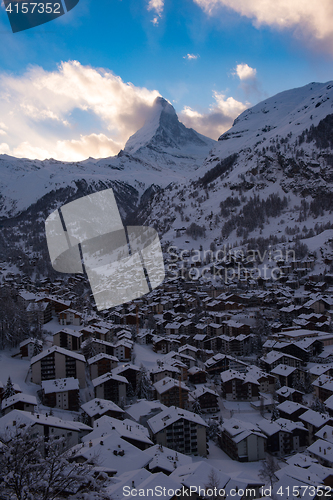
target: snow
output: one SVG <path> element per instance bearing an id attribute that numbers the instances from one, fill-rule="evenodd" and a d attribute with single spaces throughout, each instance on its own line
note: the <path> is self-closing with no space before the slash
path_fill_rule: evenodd
<path id="1" fill-rule="evenodd" d="M 45 394 L 64 392 L 68 391 L 79 390 L 79 381 L 73 377 L 60 379 L 50 380 L 46 380 L 42 381 L 42 388 Z"/>

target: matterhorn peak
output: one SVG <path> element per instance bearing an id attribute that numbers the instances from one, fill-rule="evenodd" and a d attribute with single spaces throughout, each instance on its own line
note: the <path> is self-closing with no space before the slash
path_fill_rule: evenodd
<path id="1" fill-rule="evenodd" d="M 191 129 L 188 128 L 180 122 L 174 108 L 169 101 L 160 96 L 155 99 L 148 118 L 142 128 L 129 138 L 124 149 L 124 151 L 132 155 L 147 148 L 154 151 L 171 153 L 190 145 L 195 146 L 212 146 L 213 140 L 205 137 Z"/>

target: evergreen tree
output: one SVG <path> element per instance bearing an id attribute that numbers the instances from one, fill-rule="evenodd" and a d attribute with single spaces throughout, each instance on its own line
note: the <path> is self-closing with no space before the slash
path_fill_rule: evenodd
<path id="1" fill-rule="evenodd" d="M 196 399 L 193 401 L 192 408 L 193 413 L 195 413 L 199 415 L 202 415 L 202 409 L 200 403 L 198 399 Z"/>
<path id="2" fill-rule="evenodd" d="M 82 351 L 86 359 L 88 359 L 96 355 L 97 354 L 95 346 L 93 337 L 90 337 L 84 341 L 81 347 L 82 347 Z"/>
<path id="3" fill-rule="evenodd" d="M 150 381 L 148 377 L 147 370 L 144 366 L 145 365 L 141 364 L 136 390 L 136 394 L 138 398 L 141 398 L 149 400 L 151 399 L 152 389 L 153 391 L 152 386 Z"/>
<path id="4" fill-rule="evenodd" d="M 11 377 L 9 376 L 7 381 L 3 395 L 3 399 L 7 399 L 16 394 L 13 383 L 12 384 Z"/>
<path id="5" fill-rule="evenodd" d="M 42 350 L 42 346 L 39 344 L 38 339 L 35 339 L 34 343 L 33 356 L 33 357 L 39 354 Z"/>

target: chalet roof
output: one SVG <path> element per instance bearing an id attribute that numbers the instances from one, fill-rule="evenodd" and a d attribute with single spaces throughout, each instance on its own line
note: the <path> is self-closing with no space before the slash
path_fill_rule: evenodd
<path id="1" fill-rule="evenodd" d="M 0 433 L 5 434 L 9 432 L 8 429 L 13 429 L 13 432 L 15 432 L 15 421 L 17 425 L 21 424 L 30 425 L 45 425 L 51 427 L 55 427 L 69 430 L 77 432 L 81 432 L 83 430 L 91 432 L 92 428 L 80 422 L 76 422 L 64 420 L 57 417 L 44 414 L 35 413 L 33 414 L 29 412 L 18 410 L 14 410 L 9 413 L 1 418 L 0 419 Z"/>
<path id="2" fill-rule="evenodd" d="M 30 364 L 32 365 L 47 356 L 55 352 L 69 357 L 74 358 L 79 361 L 81 361 L 85 363 L 85 357 L 81 354 L 71 351 L 57 346 L 53 346 L 41 352 L 41 353 L 36 356 L 34 356 L 31 360 Z"/>
<path id="3" fill-rule="evenodd" d="M 3 410 L 15 404 L 20 402 L 32 405 L 37 406 L 37 400 L 35 396 L 27 394 L 22 393 L 18 393 L 8 398 L 3 400 L 1 406 L 2 410 Z"/>
<path id="4" fill-rule="evenodd" d="M 309 409 L 299 417 L 299 419 L 315 427 L 319 427 L 324 425 L 333 419 L 327 414 L 322 414 L 316 411 Z"/>
<path id="5" fill-rule="evenodd" d="M 101 385 L 110 380 L 113 380 L 122 383 L 128 384 L 128 380 L 125 377 L 118 375 L 110 373 L 106 373 L 92 380 L 92 383 L 94 387 Z"/>
<path id="6" fill-rule="evenodd" d="M 94 417 L 96 415 L 102 415 L 107 412 L 111 411 L 119 413 L 124 413 L 124 411 L 112 401 L 98 398 L 94 398 L 86 403 L 82 404 L 81 407 L 90 417 Z"/>
<path id="7" fill-rule="evenodd" d="M 178 389 L 180 386 L 183 391 L 189 392 L 190 390 L 186 385 L 185 383 L 179 381 L 169 377 L 164 377 L 164 378 L 157 382 L 153 384 L 154 387 L 158 394 L 163 394 L 171 389 L 176 387 Z"/>
<path id="8" fill-rule="evenodd" d="M 118 362 L 119 362 L 118 358 L 114 356 L 108 354 L 102 353 L 100 353 L 88 359 L 87 362 L 90 365 L 96 363 L 101 360 L 103 359 L 107 359 L 111 361 Z"/>
<path id="9" fill-rule="evenodd" d="M 94 423 L 94 428 L 92 432 L 82 438 L 82 442 L 86 442 L 90 440 L 93 440 L 98 437 L 102 438 L 112 433 L 115 429 L 123 439 L 130 439 L 141 442 L 149 446 L 153 444 L 149 438 L 149 434 L 148 429 L 141 425 L 128 419 L 122 420 L 108 416 L 104 415 L 97 419 Z"/>
<path id="10" fill-rule="evenodd" d="M 154 435 L 155 434 L 166 428 L 179 420 L 186 420 L 197 424 L 202 426 L 207 427 L 208 425 L 200 416 L 192 412 L 174 406 L 170 407 L 148 420 L 148 425 Z"/>
<path id="11" fill-rule="evenodd" d="M 79 380 L 73 377 L 68 378 L 58 379 L 52 380 L 48 380 L 42 381 L 42 388 L 45 394 L 48 394 L 68 391 L 79 390 Z"/>

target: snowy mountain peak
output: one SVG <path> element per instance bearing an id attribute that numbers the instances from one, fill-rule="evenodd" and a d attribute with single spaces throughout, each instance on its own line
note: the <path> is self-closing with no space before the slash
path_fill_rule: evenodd
<path id="1" fill-rule="evenodd" d="M 176 153 L 184 150 L 187 146 L 196 147 L 202 147 L 206 150 L 214 145 L 214 141 L 184 126 L 179 120 L 175 110 L 171 104 L 162 97 L 157 97 L 154 102 L 150 115 L 141 129 L 140 129 L 128 139 L 124 151 L 132 155 L 139 152 L 147 148 L 156 152 Z"/>

